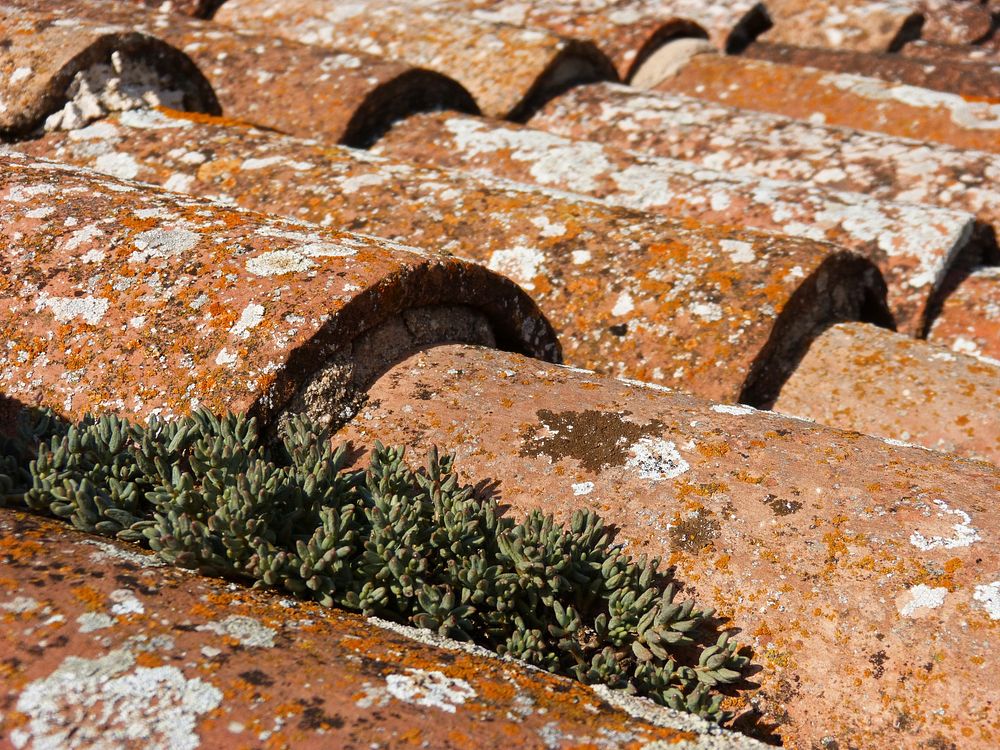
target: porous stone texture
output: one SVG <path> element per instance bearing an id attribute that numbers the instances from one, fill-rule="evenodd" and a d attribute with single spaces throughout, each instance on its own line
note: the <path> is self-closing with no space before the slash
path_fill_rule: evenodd
<path id="1" fill-rule="evenodd" d="M 921 0 L 917 7 L 923 14 L 925 20 L 920 32 L 920 38 L 930 42 L 961 45 L 973 44 L 989 37 L 995 28 L 993 12 L 984 2 L 954 2 L 954 0 Z"/>
<path id="2" fill-rule="evenodd" d="M 655 90 L 692 96 L 730 106 L 782 115 L 806 121 L 879 132 L 901 137 L 946 144 L 958 148 L 1000 152 L 1000 104 L 967 101 L 959 95 L 906 85 L 888 83 L 879 79 L 728 56 L 701 54 L 692 57 L 672 75 L 667 75 L 655 86 Z"/>
<path id="3" fill-rule="evenodd" d="M 636 699 L 620 699 L 611 691 L 600 691 L 422 631 L 290 599 L 165 566 L 153 555 L 75 531 L 66 524 L 0 508 L 0 624 L 0 661 L 2 665 L 0 732 L 13 748 L 59 748 L 63 750 L 131 746 L 163 750 L 252 746 L 310 748 L 426 745 L 437 748 L 511 745 L 521 747 L 609 746 L 638 750 L 671 747 L 711 750 L 763 750 L 761 743 Z"/>
<path id="4" fill-rule="evenodd" d="M 577 141 L 533 129 L 451 113 L 417 115 L 396 124 L 373 148 L 374 152 L 416 162 L 482 173 L 600 197 L 606 202 L 675 218 L 777 232 L 806 239 L 830 241 L 863 255 L 877 264 L 887 283 L 889 305 L 898 328 L 916 336 L 925 329 L 928 304 L 934 298 L 948 270 L 961 258 L 975 259 L 996 250 L 994 241 L 974 226 L 974 217 L 966 213 L 918 205 L 883 202 L 857 193 L 844 193 L 798 182 L 772 180 L 751 175 L 719 171 L 685 161 L 646 155 L 590 141 Z M 727 246 L 731 262 L 738 264 L 752 260 L 738 245 Z"/>
<path id="5" fill-rule="evenodd" d="M 774 25 L 761 35 L 762 39 L 772 42 L 795 44 L 808 47 L 825 47 L 880 52 L 895 51 L 908 41 L 919 37 L 924 18 L 914 0 L 881 0 L 877 2 L 856 2 L 852 0 L 766 0 L 767 12 Z"/>
<path id="6" fill-rule="evenodd" d="M 1000 75 L 993 66 L 982 63 L 943 61 L 927 62 L 894 54 L 857 52 L 849 50 L 833 50 L 801 47 L 757 41 L 742 51 L 745 57 L 814 68 L 835 72 L 875 77 L 888 81 L 960 95 L 970 100 L 992 103 L 1000 102 Z"/>
<path id="7" fill-rule="evenodd" d="M 860 192 L 878 199 L 920 203 L 967 211 L 993 227 L 1000 226 L 1000 154 L 961 149 L 890 136 L 804 122 L 795 119 L 715 104 L 684 95 L 640 91 L 622 86 L 603 83 L 577 87 L 555 99 L 530 120 L 528 125 L 569 137 L 591 140 L 671 158 L 690 160 L 714 169 L 747 172 L 769 178 L 803 181 L 835 189 Z"/>
<path id="8" fill-rule="evenodd" d="M 330 4 L 313 0 L 292 0 L 278 4 L 253 0 L 232 0 L 224 4 L 214 18 L 221 23 L 265 33 L 278 34 L 301 42 L 331 49 L 358 50 L 371 55 L 404 61 L 434 70 L 458 81 L 471 92 L 481 110 L 490 116 L 518 118 L 524 116 L 553 93 L 579 83 L 617 77 L 609 60 L 592 43 L 566 39 L 539 29 L 527 29 L 464 15 L 427 9 L 424 3 L 375 2 Z"/>
<path id="9" fill-rule="evenodd" d="M 31 405 L 45 405 L 67 416 L 112 409 L 141 418 L 153 413 L 167 415 L 202 406 L 251 412 L 265 425 L 327 360 L 366 332 L 409 309 L 441 305 L 472 307 L 487 319 L 498 343 L 545 358 L 559 358 L 559 349 L 549 324 L 518 287 L 480 266 L 441 256 L 432 257 L 390 242 L 249 213 L 9 153 L 0 160 L 0 257 L 5 271 L 0 281 L 0 339 L 6 344 L 0 374 L 5 394 Z"/>
<path id="10" fill-rule="evenodd" d="M 935 318 L 929 332 L 929 339 L 955 351 L 985 359 L 994 363 L 1000 362 L 1000 267 L 985 267 L 976 270 L 957 282 L 954 288 L 944 300 L 940 311 Z"/>
<path id="11" fill-rule="evenodd" d="M 847 323 L 835 325 L 814 340 L 798 366 L 783 386 L 773 407 L 775 411 L 810 419 L 824 424 L 1000 464 L 1000 363 L 991 363 L 869 325 Z"/>
<path id="12" fill-rule="evenodd" d="M 280 131 L 357 145 L 368 143 L 397 118 L 416 112 L 442 108 L 468 112 L 478 111 L 469 93 L 459 84 L 443 75 L 396 61 L 384 60 L 361 53 L 326 50 L 275 37 L 273 27 L 258 35 L 239 32 L 221 24 L 206 22 L 171 13 L 157 13 L 131 3 L 112 0 L 14 0 L 9 4 L 22 6 L 21 14 L 40 23 L 53 24 L 67 34 L 90 23 L 115 23 L 161 40 L 187 53 L 210 84 L 226 116 Z M 185 106 L 186 110 L 199 111 L 197 107 Z"/>
<path id="13" fill-rule="evenodd" d="M 241 206 L 397 240 L 470 258 L 512 278 L 530 292 L 560 333 L 566 361 L 620 375 L 652 380 L 722 400 L 755 399 L 776 386 L 815 331 L 837 320 L 884 316 L 883 284 L 872 265 L 829 244 L 663 218 L 501 180 L 422 167 L 343 148 L 331 148 L 244 128 L 234 128 L 196 118 L 154 112 L 128 114 L 70 134 L 55 134 L 17 144 L 18 149 L 103 170 L 128 162 L 135 178 L 206 196 L 237 201 Z"/>
<path id="14" fill-rule="evenodd" d="M 4 43 L 0 48 L 0 136 L 18 136 L 39 127 L 49 118 L 48 127 L 73 127 L 100 116 L 104 112 L 130 108 L 137 100 L 147 104 L 164 104 L 189 110 L 219 114 L 219 104 L 209 83 L 191 60 L 178 50 L 152 37 L 122 27 L 81 20 L 58 22 L 54 18 L 0 3 L 0 30 Z"/>
<path id="15" fill-rule="evenodd" d="M 713 404 L 641 383 L 617 381 L 582 371 L 540 364 L 513 355 L 463 347 L 441 347 L 416 355 L 388 372 L 369 390 L 370 403 L 339 436 L 364 447 L 375 440 L 409 443 L 418 440 L 457 453 L 457 467 L 471 479 L 494 478 L 497 493 L 517 517 L 537 507 L 564 520 L 580 507 L 597 511 L 618 528 L 617 540 L 631 553 L 663 556 L 663 567 L 694 597 L 713 606 L 753 643 L 759 690 L 733 702 L 751 712 L 738 727 L 779 737 L 787 747 L 995 747 L 1000 730 L 991 675 L 1000 666 L 993 589 L 1000 558 L 996 501 L 1000 487 L 1000 469 L 992 465 L 823 427 L 744 406 Z"/>

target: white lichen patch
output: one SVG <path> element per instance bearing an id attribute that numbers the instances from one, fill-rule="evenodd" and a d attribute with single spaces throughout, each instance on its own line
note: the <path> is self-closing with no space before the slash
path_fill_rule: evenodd
<path id="1" fill-rule="evenodd" d="M 262 648 L 273 648 L 277 631 L 264 625 L 256 619 L 245 616 L 230 616 L 219 622 L 214 622 L 199 626 L 196 630 L 211 632 L 236 639 L 242 646 Z"/>
<path id="2" fill-rule="evenodd" d="M 971 517 L 964 510 L 950 508 L 947 503 L 940 499 L 936 499 L 932 501 L 938 510 L 933 514 L 935 518 L 944 518 L 951 515 L 959 519 L 951 527 L 953 533 L 949 536 L 925 535 L 918 530 L 913 532 L 910 537 L 910 543 L 919 549 L 926 551 L 937 549 L 952 549 L 970 546 L 981 539 L 978 530 L 971 525 Z"/>
<path id="3" fill-rule="evenodd" d="M 588 481 L 572 484 L 572 489 L 574 496 L 582 496 L 590 494 L 594 490 L 595 486 L 594 482 Z"/>
<path id="4" fill-rule="evenodd" d="M 723 239 L 718 243 L 728 254 L 733 263 L 750 263 L 756 260 L 756 256 L 753 244 L 749 242 L 736 240 L 727 240 Z"/>
<path id="5" fill-rule="evenodd" d="M 87 612 L 75 618 L 79 626 L 79 632 L 84 634 L 112 627 L 115 623 L 115 619 L 106 613 L 96 612 Z"/>
<path id="6" fill-rule="evenodd" d="M 95 325 L 99 323 L 109 309 L 110 303 L 108 299 L 101 297 L 51 297 L 43 291 L 36 300 L 35 311 L 38 312 L 47 307 L 59 322 L 66 323 L 76 320 L 81 320 L 91 325 Z"/>
<path id="7" fill-rule="evenodd" d="M 923 584 L 919 584 L 910 588 L 902 597 L 902 605 L 899 610 L 902 616 L 910 618 L 917 617 L 923 614 L 928 610 L 936 609 L 943 604 L 948 593 L 948 589 L 943 587 L 929 587 Z"/>
<path id="8" fill-rule="evenodd" d="M 134 592 L 128 589 L 117 589 L 110 594 L 110 598 L 113 603 L 111 607 L 111 614 L 119 616 L 134 614 L 144 614 L 144 607 L 140 600 L 135 596 Z"/>
<path id="9" fill-rule="evenodd" d="M 612 315 L 619 316 L 627 315 L 635 309 L 633 298 L 627 291 L 623 291 L 619 295 L 611 311 Z"/>
<path id="10" fill-rule="evenodd" d="M 740 404 L 736 405 L 722 404 L 716 404 L 710 407 L 713 412 L 737 416 L 742 416 L 755 413 L 757 410 L 752 407 Z"/>
<path id="11" fill-rule="evenodd" d="M 34 750 L 72 750 L 79 748 L 143 747 L 147 750 L 194 750 L 201 744 L 196 730 L 199 718 L 220 705 L 223 696 L 220 690 L 199 678 L 188 679 L 177 667 L 169 666 L 151 668 L 135 667 L 132 653 L 122 648 L 95 659 L 68 656 L 53 673 L 28 685 L 20 695 L 15 709 L 28 717 L 27 723 L 11 733 L 10 739 L 15 748 L 30 747 Z"/>
<path id="12" fill-rule="evenodd" d="M 544 254 L 536 248 L 521 246 L 517 246 L 507 249 L 497 250 L 492 253 L 487 266 L 492 270 L 510 277 L 524 288 L 529 290 L 534 288 L 533 280 L 541 273 L 544 267 Z"/>
<path id="13" fill-rule="evenodd" d="M 124 179 L 130 179 L 134 178 L 138 175 L 140 168 L 139 164 L 130 154 L 115 152 L 100 155 L 95 161 L 94 166 L 96 170 L 109 175 Z"/>
<path id="14" fill-rule="evenodd" d="M 264 277 L 276 276 L 307 271 L 315 265 L 312 260 L 298 252 L 287 250 L 276 250 L 263 253 L 246 261 L 246 267 L 247 271 L 257 276 Z"/>
<path id="15" fill-rule="evenodd" d="M 973 596 L 973 600 L 980 603 L 992 620 L 1000 620 L 1000 580 L 989 583 L 975 586 Z"/>
<path id="16" fill-rule="evenodd" d="M 133 564 L 142 567 L 162 567 L 167 564 L 154 555 L 144 555 L 121 548 L 106 542 L 94 540 L 85 540 L 83 543 L 97 547 L 99 551 L 93 552 L 90 556 L 91 560 L 98 563 L 110 560 L 120 561 Z"/>
<path id="17" fill-rule="evenodd" d="M 41 605 L 38 601 L 30 597 L 20 596 L 15 596 L 12 600 L 0 604 L 0 609 L 15 614 L 23 614 L 31 612 L 39 608 Z"/>
<path id="18" fill-rule="evenodd" d="M 154 258 L 168 258 L 177 256 L 190 251 L 197 245 L 200 239 L 200 234 L 182 227 L 156 228 L 141 232 L 134 238 L 133 243 L 137 250 L 130 255 L 128 259 L 129 263 L 145 263 Z"/>
<path id="19" fill-rule="evenodd" d="M 656 482 L 675 478 L 688 471 L 690 467 L 687 461 L 682 458 L 673 442 L 658 438 L 642 437 L 628 449 L 632 455 L 626 462 L 626 466 L 636 471 L 639 478 Z"/>
<path id="20" fill-rule="evenodd" d="M 450 713 L 456 713 L 456 706 L 463 704 L 477 695 L 469 683 L 462 679 L 452 678 L 437 670 L 431 671 L 410 668 L 401 674 L 391 674 L 386 677 L 385 692 L 396 699 L 407 703 L 434 708 Z"/>
<path id="21" fill-rule="evenodd" d="M 245 339 L 249 338 L 251 330 L 260 324 L 264 318 L 265 309 L 262 305 L 255 303 L 249 303 L 243 310 L 239 319 L 230 330 L 231 334 L 241 339 Z"/>

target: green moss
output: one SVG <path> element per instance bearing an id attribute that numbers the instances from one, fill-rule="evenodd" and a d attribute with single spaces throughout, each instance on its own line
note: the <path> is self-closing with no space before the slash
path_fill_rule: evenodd
<path id="1" fill-rule="evenodd" d="M 177 421 L 154 420 L 139 426 L 109 415 L 68 426 L 46 412 L 22 420 L 18 437 L 0 442 L 0 498 L 67 520 L 79 529 L 146 545 L 173 564 L 292 593 L 297 596 L 425 628 L 453 638 L 472 641 L 550 671 L 633 691 L 665 705 L 719 721 L 727 719 L 716 687 L 739 682 L 749 661 L 717 626 L 713 611 L 675 600 L 675 588 L 664 584 L 657 571 L 659 560 L 634 560 L 610 542 L 609 532 L 597 514 L 579 511 L 567 529 L 536 510 L 520 524 L 502 515 L 495 500 L 460 482 L 451 459 L 431 449 L 422 468 L 410 468 L 401 449 L 376 445 L 365 468 L 349 467 L 347 446 L 334 447 L 303 418 L 293 419 L 280 444 L 271 447 L 260 441 L 254 421 L 232 415 L 220 418 L 201 410 Z"/>

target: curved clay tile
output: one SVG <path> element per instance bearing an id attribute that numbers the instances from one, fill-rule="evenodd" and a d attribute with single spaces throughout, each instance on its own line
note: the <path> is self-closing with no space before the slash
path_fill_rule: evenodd
<path id="1" fill-rule="evenodd" d="M 972 44 L 988 37 L 994 29 L 994 17 L 990 9 L 984 4 L 969 2 L 954 2 L 954 0 L 922 0 L 918 5 L 926 20 L 921 30 L 920 38 L 931 42 L 960 45 Z"/>
<path id="2" fill-rule="evenodd" d="M 931 64 L 894 54 L 856 52 L 849 50 L 827 50 L 761 42 L 754 42 L 742 52 L 745 57 L 838 72 L 879 78 L 892 82 L 957 94 L 971 101 L 1000 102 L 1000 75 L 988 64 L 938 61 Z"/>
<path id="3" fill-rule="evenodd" d="M 680 219 L 695 218 L 702 222 L 737 226 L 832 242 L 868 257 L 879 266 L 888 286 L 888 302 L 898 328 L 914 335 L 924 330 L 928 305 L 949 268 L 961 257 L 975 258 L 991 242 L 980 237 L 970 214 L 929 207 L 878 201 L 857 193 L 836 192 L 806 184 L 717 171 L 689 162 L 644 155 L 589 141 L 576 141 L 523 127 L 451 113 L 417 115 L 397 123 L 374 147 L 374 152 L 442 167 L 456 168 L 596 196 L 610 203 Z"/>
<path id="4" fill-rule="evenodd" d="M 718 170 L 740 170 L 770 178 L 812 182 L 829 188 L 859 192 L 878 199 L 923 203 L 970 212 L 989 225 L 1000 226 L 1000 155 L 804 122 L 785 117 L 718 105 L 687 96 L 640 91 L 627 87 L 604 83 L 577 87 L 548 103 L 528 124 L 568 137 L 586 139 L 666 157 L 690 160 Z"/>
<path id="5" fill-rule="evenodd" d="M 1000 463 L 1000 363 L 993 364 L 869 325 L 846 323 L 835 325 L 814 340 L 807 353 L 783 386 L 773 410 L 847 430 L 913 443 L 932 449 Z"/>
<path id="6" fill-rule="evenodd" d="M 127 3 L 104 0 L 14 0 L 40 12 L 39 17 L 58 19 L 60 25 L 83 17 L 119 24 L 156 37 L 186 52 L 213 86 L 225 115 L 275 130 L 355 145 L 369 143 L 396 118 L 425 110 L 448 109 L 471 112 L 478 111 L 468 92 L 455 82 L 435 72 L 362 54 L 334 52 L 277 38 L 266 29 L 263 35 L 243 34 L 221 25 L 172 14 L 157 14 Z"/>
<path id="7" fill-rule="evenodd" d="M 953 62 L 962 64 L 977 63 L 991 64 L 994 68 L 993 72 L 996 74 L 995 66 L 1000 62 L 1000 52 L 998 52 L 996 37 L 981 45 L 974 46 L 968 45 L 958 45 L 922 40 L 917 40 L 909 43 L 899 50 L 899 55 L 924 61 L 924 64 L 932 63 Z"/>
<path id="8" fill-rule="evenodd" d="M 598 690 L 421 630 L 234 585 L 171 566 L 137 547 L 78 532 L 63 523 L 6 509 L 0 511 L 4 581 L 0 594 L 0 656 L 5 666 L 0 696 L 6 705 L 0 728 L 16 747 L 105 747 L 110 738 L 127 738 L 134 746 L 154 748 L 290 747 L 307 749 L 369 747 L 374 740 L 396 748 L 412 745 L 451 749 L 501 746 L 540 747 L 554 738 L 571 738 L 574 746 L 604 746 L 609 736 L 624 750 L 678 745 L 695 750 L 765 750 L 760 743 L 689 717 L 606 690 Z"/>
<path id="9" fill-rule="evenodd" d="M 536 29 L 526 29 L 477 19 L 471 16 L 441 13 L 419 7 L 405 7 L 393 2 L 333 5 L 317 0 L 290 0 L 277 5 L 267 0 L 229 0 L 214 17 L 218 22 L 265 33 L 278 34 L 310 44 L 342 50 L 355 50 L 378 56 L 401 60 L 435 70 L 462 83 L 472 94 L 481 110 L 491 116 L 516 118 L 524 116 L 553 93 L 574 84 L 616 77 L 612 64 L 590 43 L 567 39 Z"/>
<path id="10" fill-rule="evenodd" d="M 76 79 L 95 66 L 102 66 L 108 76 L 126 77 L 116 67 L 143 67 L 152 88 L 171 91 L 172 96 L 166 101 L 147 102 L 218 114 L 219 106 L 211 86 L 188 57 L 162 41 L 124 28 L 83 20 L 57 22 L 52 18 L 0 5 L 0 135 L 10 136 L 22 134 L 42 125 L 46 118 L 65 104 Z"/>
<path id="11" fill-rule="evenodd" d="M 928 337 L 931 341 L 959 352 L 990 359 L 995 362 L 1000 361 L 1000 267 L 985 267 L 976 270 L 960 281 L 944 300 L 941 310 L 933 322 Z"/>
<path id="12" fill-rule="evenodd" d="M 882 307 L 884 288 L 874 266 L 829 244 L 666 219 L 504 181 L 389 161 L 364 152 L 327 148 L 266 133 L 150 113 L 133 113 L 66 136 L 56 134 L 17 147 L 106 170 L 127 162 L 133 177 L 204 195 L 234 199 L 246 207 L 389 238 L 470 258 L 509 276 L 530 292 L 560 333 L 567 362 L 663 383 L 722 400 L 761 399 L 776 388 L 812 335 L 833 320 L 853 319 Z"/>
<path id="13" fill-rule="evenodd" d="M 162 12 L 178 13 L 198 18 L 209 19 L 226 0 L 125 0 L 134 4 L 144 6 Z"/>
<path id="14" fill-rule="evenodd" d="M 769 42 L 793 44 L 809 47 L 844 49 L 874 52 L 896 51 L 906 42 L 919 37 L 925 16 L 916 9 L 918 4 L 910 0 L 883 0 L 879 2 L 859 2 L 849 0 L 765 0 L 766 9 L 774 25 L 760 37 Z"/>
<path id="15" fill-rule="evenodd" d="M 660 389 L 533 362 L 504 353 L 443 346 L 400 363 L 370 389 L 371 403 L 337 436 L 361 444 L 404 441 L 412 434 L 457 454 L 457 465 L 471 477 L 495 477 L 499 494 L 517 516 L 537 507 L 566 519 L 577 508 L 593 508 L 614 524 L 631 554 L 657 554 L 694 596 L 714 606 L 753 642 L 761 690 L 747 694 L 764 725 L 771 725 L 787 747 L 912 747 L 935 745 L 987 750 L 1000 738 L 993 681 L 982 677 L 1000 670 L 1000 580 L 1000 521 L 996 512 L 1000 469 L 989 464 L 885 442 L 739 406 L 716 405 Z"/>
<path id="16" fill-rule="evenodd" d="M 103 177 L 86 171 L 7 153 L 0 169 L 0 245 L 5 272 L 0 282 L 0 332 L 6 345 L 0 376 L 7 396 L 51 407 L 70 417 L 110 408 L 143 415 L 185 411 L 200 403 L 214 409 L 250 410 L 268 424 L 286 407 L 309 410 L 317 389 L 327 398 L 335 387 L 343 409 L 350 408 L 352 390 L 407 349 L 449 340 L 495 343 L 551 359 L 560 354 L 549 324 L 528 297 L 510 282 L 481 267 L 445 257 L 429 257 L 393 243 L 262 216 Z M 120 166 L 131 161 L 124 153 L 116 158 Z"/>
<path id="17" fill-rule="evenodd" d="M 783 115 L 797 119 L 884 133 L 900 137 L 946 144 L 958 148 L 1000 152 L 1000 104 L 967 101 L 958 95 L 886 82 L 876 78 L 830 72 L 732 56 L 697 54 L 674 66 L 674 72 L 655 85 L 652 90 L 687 95 L 731 106 Z"/>

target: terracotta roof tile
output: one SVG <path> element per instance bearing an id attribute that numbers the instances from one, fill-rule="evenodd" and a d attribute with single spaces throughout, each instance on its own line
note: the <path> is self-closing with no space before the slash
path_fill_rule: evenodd
<path id="1" fill-rule="evenodd" d="M 141 416 L 187 410 L 199 404 L 209 408 L 249 410 L 268 423 L 331 362 L 339 362 L 347 392 L 364 384 L 355 369 L 369 371 L 424 338 L 448 340 L 456 334 L 410 319 L 410 336 L 381 351 L 363 350 L 372 361 L 355 362 L 365 334 L 415 311 L 460 307 L 472 310 L 485 330 L 464 334 L 483 344 L 490 339 L 544 357 L 558 357 L 558 347 L 544 318 L 516 286 L 481 267 L 442 257 L 430 258 L 389 242 L 239 211 L 8 153 L 0 171 L 0 235 L 22 251 L 5 257 L 0 328 L 6 345 L 0 375 L 5 393 L 31 404 L 45 404 L 70 417 L 109 408 Z"/>
<path id="2" fill-rule="evenodd" d="M 921 0 L 918 6 L 925 16 L 925 21 L 920 33 L 920 38 L 929 41 L 960 45 L 975 43 L 989 36 L 994 28 L 994 20 L 992 12 L 985 4 L 970 2 L 955 2 L 951 0 Z"/>
<path id="3" fill-rule="evenodd" d="M 562 195 L 529 190 L 510 183 L 392 162 L 345 149 L 330 149 L 261 132 L 157 115 L 132 115 L 77 133 L 48 135 L 44 140 L 18 146 L 32 152 L 106 169 L 125 160 L 137 178 L 211 196 L 231 196 L 244 206 L 441 249 L 488 264 L 523 285 L 546 312 L 564 340 L 567 361 L 624 375 L 648 378 L 724 400 L 757 399 L 780 383 L 796 353 L 829 321 L 857 318 L 867 304 L 880 306 L 881 282 L 871 265 L 828 244 L 668 220 Z"/>
<path id="4" fill-rule="evenodd" d="M 74 79 L 94 66 L 102 66 L 107 76 L 122 75 L 113 69 L 116 62 L 129 68 L 139 59 L 147 68 L 143 73 L 157 80 L 161 88 L 174 94 L 169 101 L 156 102 L 190 110 L 219 113 L 219 106 L 212 88 L 198 69 L 187 56 L 157 39 L 117 26 L 83 20 L 60 23 L 48 17 L 0 5 L 0 36 L 5 41 L 0 50 L 0 135 L 17 135 L 37 127 L 65 102 L 67 90 L 74 84 Z"/>
<path id="5" fill-rule="evenodd" d="M 408 442 L 414 435 L 458 454 L 458 465 L 472 477 L 496 477 L 499 493 L 518 515 L 538 506 L 563 518 L 579 507 L 597 510 L 619 528 L 619 538 L 632 554 L 661 555 L 696 597 L 715 606 L 751 639 L 762 670 L 755 678 L 762 688 L 749 696 L 765 724 L 773 721 L 786 746 L 811 747 L 833 737 L 839 746 L 876 747 L 930 743 L 987 748 L 1000 736 L 993 685 L 980 676 L 1000 667 L 1000 653 L 992 646 L 1000 624 L 990 598 L 1000 560 L 996 507 L 1000 468 L 922 449 L 902 447 L 739 406 L 713 405 L 679 394 L 528 361 L 512 355 L 460 347 L 441 347 L 401 362 L 371 388 L 372 403 L 342 433 L 364 445 L 375 439 Z"/>
<path id="6" fill-rule="evenodd" d="M 593 140 L 671 158 L 686 159 L 720 170 L 740 170 L 771 178 L 805 181 L 836 189 L 858 191 L 879 199 L 924 203 L 968 211 L 990 225 L 1000 225 L 1000 193 L 996 188 L 1000 167 L 1000 155 L 803 122 L 788 118 L 705 102 L 692 97 L 640 91 L 624 86 L 603 83 L 577 87 L 553 100 L 531 119 L 529 125 L 570 137 Z"/>
<path id="7" fill-rule="evenodd" d="M 907 41 L 918 37 L 924 21 L 923 15 L 917 11 L 917 4 L 909 0 L 884 0 L 880 2 L 858 2 L 852 0 L 766 0 L 767 11 L 775 25 L 760 37 L 769 42 L 795 44 L 808 47 L 827 47 L 879 52 L 896 50 Z"/>
<path id="8" fill-rule="evenodd" d="M 401 7 L 396 3 L 369 3 L 334 6 L 314 0 L 292 0 L 280 3 L 234 0 L 223 5 L 216 17 L 220 23 L 272 33 L 333 49 L 354 50 L 424 66 L 456 79 L 471 92 L 482 112 L 498 117 L 519 117 L 553 92 L 574 83 L 616 77 L 612 65 L 591 43 L 567 39 L 536 29 L 528 29 L 414 7 Z"/>
<path id="9" fill-rule="evenodd" d="M 226 116 L 280 131 L 323 138 L 335 142 L 361 144 L 370 140 L 394 119 L 413 112 L 443 108 L 477 112 L 476 105 L 460 85 L 438 73 L 362 54 L 331 51 L 265 35 L 243 34 L 223 26 L 170 14 L 157 14 L 127 3 L 93 0 L 13 0 L 41 12 L 25 16 L 40 19 L 53 18 L 58 25 L 82 16 L 127 26 L 156 37 L 188 54 L 211 84 Z"/>
<path id="10" fill-rule="evenodd" d="M 0 697 L 6 704 L 0 727 L 14 746 L 77 748 L 106 746 L 109 742 L 160 748 L 282 747 L 311 748 L 427 745 L 438 749 L 494 745 L 541 747 L 545 741 L 577 746 L 614 740 L 616 747 L 638 750 L 658 741 L 707 750 L 763 750 L 761 743 L 653 705 L 632 706 L 627 696 L 597 690 L 422 631 L 237 586 L 172 567 L 135 547 L 78 532 L 60 522 L 0 509 L 0 552 L 4 573 L 0 589 L 0 656 L 5 668 Z"/>
<path id="11" fill-rule="evenodd" d="M 989 64 L 946 61 L 930 63 L 893 54 L 862 53 L 849 50 L 831 50 L 800 47 L 757 41 L 743 51 L 743 56 L 782 63 L 881 78 L 888 81 L 957 94 L 973 101 L 1000 102 L 1000 72 Z"/>
<path id="12" fill-rule="evenodd" d="M 898 327 L 915 335 L 925 330 L 927 306 L 948 269 L 960 256 L 976 257 L 991 240 L 982 240 L 974 229 L 972 215 L 932 207 L 881 202 L 856 193 L 837 192 L 799 182 L 777 181 L 744 174 L 725 173 L 688 162 L 644 155 L 590 141 L 575 141 L 537 130 L 450 113 L 418 115 L 399 122 L 372 147 L 374 152 L 446 167 L 453 167 L 593 195 L 612 203 L 677 218 L 696 217 L 701 221 L 752 228 L 832 242 L 866 256 L 880 267 L 889 288 L 889 304 Z"/>
<path id="13" fill-rule="evenodd" d="M 1000 58 L 995 41 L 989 41 L 981 46 L 959 45 L 923 40 L 915 40 L 898 50 L 900 55 L 917 59 L 927 62 L 987 63 L 995 67 L 1000 62 Z"/>
<path id="14" fill-rule="evenodd" d="M 1000 267 L 985 267 L 972 273 L 958 283 L 956 287 L 945 299 L 941 310 L 935 319 L 929 333 L 930 340 L 960 352 L 1000 361 Z"/>
<path id="15" fill-rule="evenodd" d="M 1000 412 L 1000 364 L 992 364 L 866 324 L 842 323 L 819 335 L 783 387 L 773 407 L 776 411 L 811 419 L 827 425 L 916 444 L 968 457 L 984 459 L 1000 465 L 1000 423 L 995 416 Z"/>
<path id="16" fill-rule="evenodd" d="M 799 119 L 951 145 L 960 148 L 1000 152 L 1000 104 L 967 101 L 958 95 L 905 85 L 889 83 L 876 78 L 837 73 L 738 57 L 697 53 L 675 68 L 675 74 L 666 76 L 653 90 L 692 96 L 730 106 L 773 113 Z"/>

